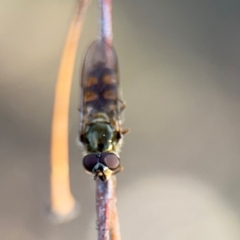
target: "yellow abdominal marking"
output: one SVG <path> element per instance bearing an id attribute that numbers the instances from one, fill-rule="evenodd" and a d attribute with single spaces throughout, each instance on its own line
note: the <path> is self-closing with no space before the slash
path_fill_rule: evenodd
<path id="1" fill-rule="evenodd" d="M 87 102 L 96 100 L 98 97 L 96 93 L 92 92 L 87 92 L 85 95 L 85 101 Z"/>
<path id="2" fill-rule="evenodd" d="M 115 100 L 116 98 L 116 91 L 112 90 L 111 90 L 104 92 L 104 94 L 103 95 L 105 99 L 110 100 Z"/>
<path id="3" fill-rule="evenodd" d="M 103 82 L 106 84 L 116 84 L 116 76 L 114 75 L 105 75 L 103 78 Z"/>
<path id="4" fill-rule="evenodd" d="M 89 77 L 85 84 L 85 87 L 90 87 L 97 84 L 98 82 L 97 78 L 95 77 Z"/>

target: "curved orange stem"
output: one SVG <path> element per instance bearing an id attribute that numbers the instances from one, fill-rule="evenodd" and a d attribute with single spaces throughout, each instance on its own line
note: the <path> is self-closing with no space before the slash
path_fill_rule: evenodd
<path id="1" fill-rule="evenodd" d="M 52 123 L 51 142 L 51 211 L 58 216 L 62 216 L 63 217 L 68 215 L 75 209 L 75 200 L 71 193 L 69 175 L 68 132 L 68 127 L 69 109 L 71 86 L 75 60 L 79 39 L 81 33 L 84 16 L 89 2 L 89 0 L 80 0 L 77 9 L 70 26 L 63 51 L 59 68 L 55 91 L 55 97 Z"/>

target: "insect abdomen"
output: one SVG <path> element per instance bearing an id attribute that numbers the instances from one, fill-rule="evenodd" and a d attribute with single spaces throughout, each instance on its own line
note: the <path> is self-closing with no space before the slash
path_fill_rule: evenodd
<path id="1" fill-rule="evenodd" d="M 109 113 L 116 108 L 117 104 L 118 96 L 118 84 L 116 78 L 116 76 L 113 70 L 106 68 L 105 68 L 100 65 L 101 66 L 97 66 L 94 70 L 90 72 L 84 86 L 83 85 L 84 99 L 87 108 L 92 108 L 96 111 L 101 112 L 105 112 L 107 111 Z"/>

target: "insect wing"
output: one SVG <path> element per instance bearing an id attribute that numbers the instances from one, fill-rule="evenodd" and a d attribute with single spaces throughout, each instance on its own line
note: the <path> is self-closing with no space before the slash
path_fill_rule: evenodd
<path id="1" fill-rule="evenodd" d="M 106 117 L 106 121 L 109 121 L 114 128 L 118 129 L 120 125 L 120 115 L 122 102 L 119 97 L 119 89 L 118 66 L 118 62 L 116 53 L 114 48 L 99 40 L 97 40 L 90 46 L 85 57 L 82 73 L 80 96 L 80 129 L 81 133 L 84 133 L 85 127 L 94 120 L 97 116 L 102 115 Z"/>

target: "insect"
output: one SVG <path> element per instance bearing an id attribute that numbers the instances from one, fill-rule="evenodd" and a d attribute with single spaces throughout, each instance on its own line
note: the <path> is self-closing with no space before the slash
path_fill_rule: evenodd
<path id="1" fill-rule="evenodd" d="M 99 178 L 100 180 L 104 181 L 108 180 L 110 176 L 119 172 L 123 169 L 120 163 L 120 159 L 119 155 L 121 148 L 124 134 L 128 132 L 128 130 L 122 130 L 122 112 L 125 107 L 120 95 L 118 69 L 118 61 L 115 49 L 104 41 L 100 40 L 96 40 L 89 48 L 85 57 L 82 73 L 80 88 L 80 107 L 79 111 L 80 115 L 80 125 L 79 140 L 85 151 L 84 150 L 83 166 L 87 172 L 93 174 L 95 179 Z"/>

